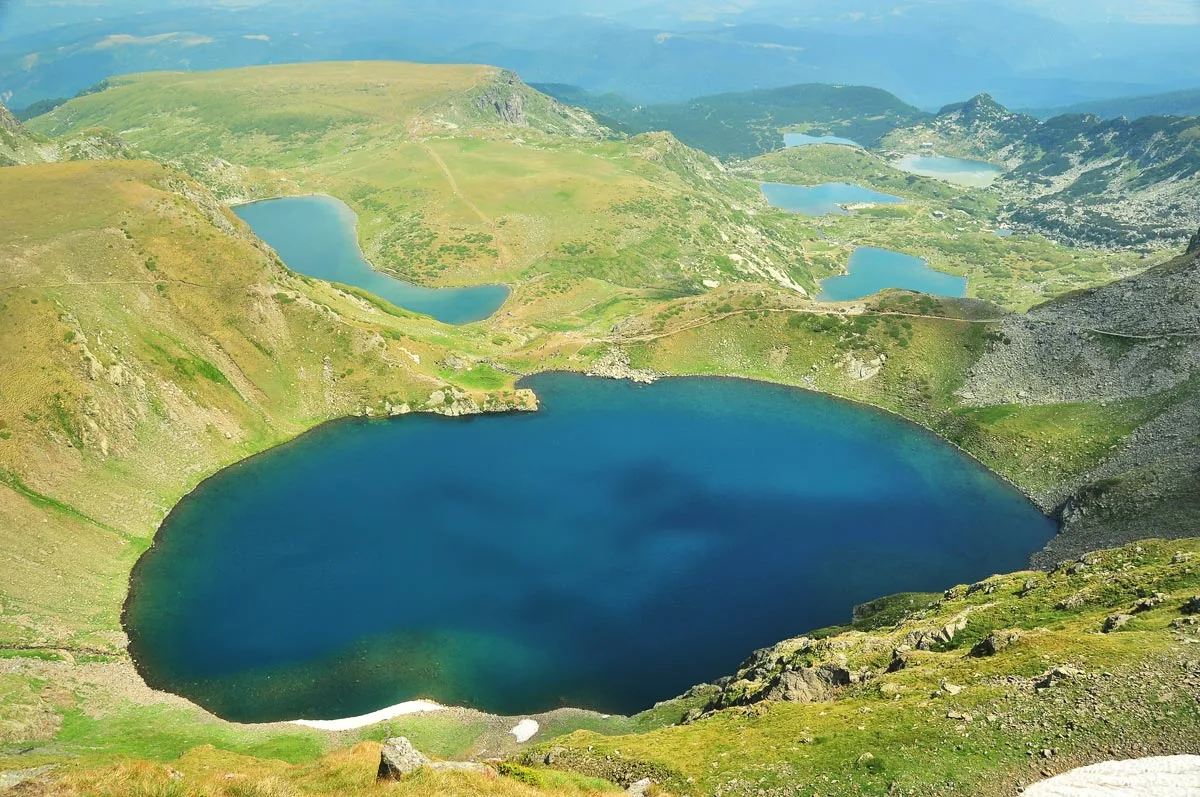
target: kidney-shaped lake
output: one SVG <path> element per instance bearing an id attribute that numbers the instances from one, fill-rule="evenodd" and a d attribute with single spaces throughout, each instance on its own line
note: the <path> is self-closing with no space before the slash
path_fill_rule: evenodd
<path id="1" fill-rule="evenodd" d="M 346 718 L 419 697 L 513 715 L 570 705 L 616 713 L 633 712 L 732 670 L 752 649 L 848 618 L 853 604 L 898 591 L 937 589 L 1019 567 L 1055 533 L 1053 523 L 1016 491 L 936 436 L 887 414 L 804 391 L 738 380 L 673 378 L 649 387 L 549 373 L 527 380 L 544 401 L 540 413 L 457 419 L 430 416 L 336 422 L 214 476 L 173 510 L 153 547 L 137 565 L 125 619 L 135 660 L 150 684 L 187 696 L 224 717 L 240 721 Z"/>
<path id="2" fill-rule="evenodd" d="M 267 200 L 236 206 L 234 210 L 260 238 L 274 248 L 288 268 L 307 276 L 360 288 L 402 308 L 430 316 L 445 323 L 459 325 L 483 320 L 491 316 L 503 305 L 509 294 L 508 286 L 492 284 L 455 288 L 430 288 L 409 283 L 375 270 L 361 253 L 356 235 L 356 220 L 353 210 L 340 200 L 326 196 L 300 196 Z"/>

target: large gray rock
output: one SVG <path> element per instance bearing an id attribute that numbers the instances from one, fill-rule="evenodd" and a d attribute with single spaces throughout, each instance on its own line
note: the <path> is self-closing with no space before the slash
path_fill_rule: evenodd
<path id="1" fill-rule="evenodd" d="M 404 737 L 395 737 L 384 741 L 381 753 L 381 759 L 378 771 L 377 778 L 381 780 L 399 780 L 416 771 L 431 764 L 431 760 L 415 749 L 409 740 Z"/>
<path id="2" fill-rule="evenodd" d="M 1198 230 L 1196 234 L 1191 238 L 1186 251 L 1187 254 L 1193 254 L 1200 253 L 1200 230 Z"/>

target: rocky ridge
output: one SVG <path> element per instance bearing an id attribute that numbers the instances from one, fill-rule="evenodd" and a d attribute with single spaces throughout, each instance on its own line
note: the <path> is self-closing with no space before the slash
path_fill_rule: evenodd
<path id="1" fill-rule="evenodd" d="M 1001 196 L 1000 222 L 1018 231 L 1039 234 L 1077 245 L 1121 249 L 1175 245 L 1188 238 L 1200 213 L 1200 120 L 1169 117 L 1103 120 L 1093 115 L 1062 115 L 1042 123 L 1034 117 L 1008 110 L 986 94 L 942 109 L 933 119 L 889 134 L 883 141 L 883 149 L 904 154 L 928 151 L 1004 164 L 1010 171 L 990 189 Z"/>

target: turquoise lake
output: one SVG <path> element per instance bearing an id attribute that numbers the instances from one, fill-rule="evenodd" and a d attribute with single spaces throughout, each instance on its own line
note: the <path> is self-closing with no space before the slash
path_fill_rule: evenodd
<path id="1" fill-rule="evenodd" d="M 547 373 L 524 381 L 543 399 L 542 412 L 456 419 L 428 416 L 335 422 L 210 478 L 172 511 L 151 550 L 137 564 L 124 618 L 136 664 L 151 685 L 186 696 L 226 719 L 246 722 L 352 717 L 419 697 L 511 715 L 570 705 L 627 714 L 732 671 L 753 650 L 825 625 L 849 621 L 852 605 L 897 591 L 936 590 L 1020 568 L 1055 532 L 1055 525 L 1013 488 L 931 433 L 882 412 L 795 389 L 728 379 L 669 379 L 650 386 Z"/>
<path id="2" fill-rule="evenodd" d="M 943 156 L 930 156 L 908 155 L 892 164 L 901 170 L 917 175 L 940 179 L 950 183 L 967 187 L 988 187 L 1006 172 L 1004 168 L 987 162 Z"/>
<path id="3" fill-rule="evenodd" d="M 461 288 L 428 288 L 405 282 L 375 270 L 363 257 L 357 241 L 355 213 L 337 198 L 322 196 L 304 196 L 274 199 L 238 206 L 232 209 L 261 239 L 274 248 L 289 269 L 310 277 L 360 288 L 404 309 L 430 316 L 445 323 L 459 325 L 483 320 L 494 314 L 507 299 L 510 290 L 504 285 L 484 285 Z"/>
<path id="4" fill-rule="evenodd" d="M 966 297 L 967 278 L 932 270 L 923 259 L 886 249 L 871 247 L 860 247 L 853 252 L 849 261 L 847 274 L 826 279 L 820 283 L 822 290 L 817 299 L 821 301 L 850 301 L 866 297 L 890 288 L 901 289 L 948 297 Z"/>
<path id="5" fill-rule="evenodd" d="M 845 214 L 849 212 L 842 206 L 849 204 L 902 204 L 906 200 L 852 184 L 836 182 L 813 186 L 805 186 L 776 183 L 763 183 L 760 188 L 771 206 L 810 216 L 820 216 L 830 214 Z"/>
<path id="6" fill-rule="evenodd" d="M 813 136 L 805 134 L 793 133 L 785 133 L 784 138 L 786 147 L 792 147 L 805 146 L 817 144 L 834 144 L 861 148 L 861 145 L 850 139 L 833 136 Z"/>

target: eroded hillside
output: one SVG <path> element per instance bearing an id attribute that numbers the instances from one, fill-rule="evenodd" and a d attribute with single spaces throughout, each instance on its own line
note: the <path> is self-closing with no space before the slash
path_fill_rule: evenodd
<path id="1" fill-rule="evenodd" d="M 978 406 L 1005 404 L 1046 405 L 1143 403 L 1160 405 L 1162 412 L 1118 444 L 1095 469 L 1063 486 L 1054 501 L 1064 501 L 1065 529 L 1040 561 L 1049 562 L 1056 556 L 1077 554 L 1099 542 L 1159 534 L 1189 535 L 1200 514 L 1200 383 L 1200 252 L 1193 252 L 1143 274 L 1056 300 L 1003 322 L 988 350 L 966 378 L 961 394 L 967 403 Z"/>

